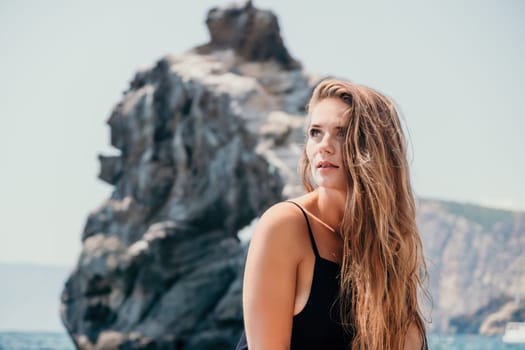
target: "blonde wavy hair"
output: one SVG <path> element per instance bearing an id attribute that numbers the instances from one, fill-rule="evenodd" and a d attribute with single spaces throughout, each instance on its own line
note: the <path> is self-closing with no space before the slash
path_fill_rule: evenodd
<path id="1" fill-rule="evenodd" d="M 343 241 L 343 253 L 340 284 L 340 315 L 342 324 L 347 332 L 354 335 L 352 349 L 371 350 L 383 349 L 394 350 L 402 349 L 409 327 L 416 325 L 423 343 L 423 348 L 427 348 L 426 335 L 422 314 L 418 301 L 420 290 L 428 297 L 424 282 L 428 274 L 422 254 L 422 245 L 416 224 L 415 201 L 410 181 L 406 141 L 394 102 L 380 93 L 370 88 L 339 80 L 323 80 L 315 89 L 309 103 L 309 109 L 324 98 L 337 98 L 348 106 L 345 111 L 346 121 L 345 141 L 342 150 L 344 170 L 346 174 L 348 189 L 343 218 L 338 231 Z M 309 192 L 314 190 L 309 161 L 304 150 L 300 166 L 301 175 L 305 189 Z"/>

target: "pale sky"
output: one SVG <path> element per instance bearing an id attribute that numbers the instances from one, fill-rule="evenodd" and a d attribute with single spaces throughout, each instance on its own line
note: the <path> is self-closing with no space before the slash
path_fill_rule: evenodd
<path id="1" fill-rule="evenodd" d="M 525 87 L 525 1 L 518 1 L 415 1 L 303 1 L 261 0 L 254 2 L 257 7 L 272 9 L 279 17 L 283 38 L 290 52 L 311 72 L 334 75 L 377 88 L 395 99 L 403 111 L 412 141 L 412 171 L 415 191 L 418 196 L 452 200 L 525 211 L 525 167 L 524 156 L 525 106 L 523 102 Z M 65 1 L 28 1 L 1 0 L 0 8 L 0 262 L 25 262 L 74 266 L 80 251 L 80 237 L 87 215 L 109 196 L 111 188 L 96 178 L 99 168 L 97 154 L 112 152 L 109 142 L 109 128 L 104 123 L 139 66 L 152 65 L 165 54 L 176 54 L 209 40 L 204 20 L 208 7 L 229 1 Z"/>

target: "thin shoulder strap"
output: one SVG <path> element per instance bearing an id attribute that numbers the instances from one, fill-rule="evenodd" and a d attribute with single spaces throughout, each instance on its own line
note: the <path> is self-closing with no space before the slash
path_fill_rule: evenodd
<path id="1" fill-rule="evenodd" d="M 307 224 L 309 236 L 311 241 L 312 247 L 313 250 L 316 257 L 320 256 L 319 255 L 318 251 L 313 234 L 311 228 L 309 220 L 307 215 L 305 211 L 300 205 L 293 201 L 286 201 L 295 205 L 300 209 L 303 214 Z"/>

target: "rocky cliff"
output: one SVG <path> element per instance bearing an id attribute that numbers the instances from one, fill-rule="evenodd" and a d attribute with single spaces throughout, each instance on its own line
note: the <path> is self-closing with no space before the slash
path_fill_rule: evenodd
<path id="1" fill-rule="evenodd" d="M 432 294 L 433 305 L 431 329 L 436 331 L 481 333 L 490 334 L 503 332 L 506 320 L 519 320 L 519 312 L 503 313 L 502 308 L 516 310 L 525 309 L 524 299 L 525 295 L 525 213 L 486 208 L 474 205 L 432 200 L 421 200 L 418 210 L 418 223 L 422 236 L 430 277 L 430 290 Z M 500 324 L 491 323 L 490 319 L 498 318 Z M 515 303 L 515 299 L 522 300 Z"/>
<path id="2" fill-rule="evenodd" d="M 112 143 L 119 155 L 100 155 L 100 178 L 115 187 L 111 196 L 88 216 L 82 239 L 83 249 L 75 269 L 64 287 L 61 310 L 63 323 L 79 349 L 232 349 L 242 328 L 241 286 L 245 247 L 238 237 L 250 235 L 250 225 L 264 209 L 281 199 L 302 192 L 297 182 L 296 167 L 304 138 L 303 125 L 307 99 L 320 77 L 305 72 L 283 45 L 276 16 L 270 12 L 257 9 L 249 2 L 209 10 L 206 22 L 210 31 L 210 42 L 180 55 L 164 57 L 151 67 L 138 71 L 108 120 Z M 485 212 L 478 219 L 451 203 L 422 200 L 419 207 L 419 222 L 429 263 L 431 291 L 434 299 L 434 328 L 441 330 L 449 329 L 450 317 L 472 314 L 500 295 L 523 291 L 524 215 L 503 213 L 500 218 L 485 222 Z"/>

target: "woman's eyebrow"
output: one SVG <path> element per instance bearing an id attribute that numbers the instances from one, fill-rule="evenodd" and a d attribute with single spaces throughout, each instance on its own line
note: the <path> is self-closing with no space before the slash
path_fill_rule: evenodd
<path id="1" fill-rule="evenodd" d="M 325 125 L 314 123 L 316 124 L 310 124 L 309 128 L 321 128 Z M 340 129 L 345 129 L 345 126 L 341 125 L 342 126 L 337 126 L 333 127 L 333 129 L 342 130 Z"/>

